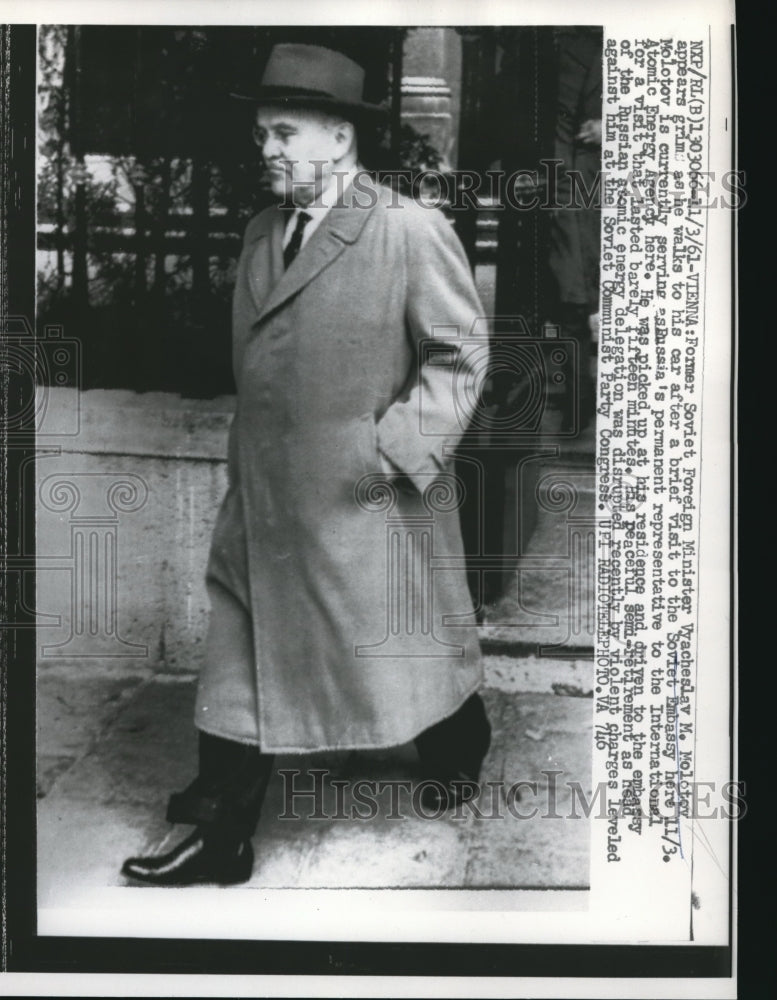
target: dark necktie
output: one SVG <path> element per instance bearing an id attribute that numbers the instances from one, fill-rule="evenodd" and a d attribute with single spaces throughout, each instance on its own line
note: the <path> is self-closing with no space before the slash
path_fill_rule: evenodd
<path id="1" fill-rule="evenodd" d="M 283 252 L 284 266 L 287 269 L 298 254 L 301 247 L 303 235 L 306 224 L 310 221 L 311 217 L 308 213 L 302 211 L 298 213 L 296 225 L 290 239 Z"/>

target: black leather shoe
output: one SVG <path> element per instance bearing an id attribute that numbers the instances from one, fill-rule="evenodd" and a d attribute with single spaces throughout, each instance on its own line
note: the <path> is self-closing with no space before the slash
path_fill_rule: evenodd
<path id="1" fill-rule="evenodd" d="M 207 839 L 202 830 L 198 828 L 174 849 L 163 855 L 132 858 L 125 861 L 121 871 L 124 876 L 147 884 L 159 886 L 179 886 L 206 883 L 230 885 L 246 882 L 252 873 L 254 856 L 250 840 L 227 843 Z"/>

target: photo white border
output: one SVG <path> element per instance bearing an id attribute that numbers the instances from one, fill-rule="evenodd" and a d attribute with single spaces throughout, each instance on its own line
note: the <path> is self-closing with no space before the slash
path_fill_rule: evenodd
<path id="1" fill-rule="evenodd" d="M 414 25 L 499 24 L 606 24 L 610 31 L 644 31 L 651 37 L 663 30 L 684 30 L 714 21 L 717 48 L 735 18 L 732 3 L 689 0 L 681 4 L 659 0 L 643 12 L 614 0 L 585 3 L 489 2 L 474 8 L 470 2 L 361 4 L 349 1 L 326 7 L 310 2 L 276 5 L 241 2 L 194 0 L 161 4 L 142 0 L 127 4 L 95 0 L 77 3 L 33 0 L 3 12 L 8 23 L 235 24 L 379 24 Z M 730 584 L 729 545 L 720 546 L 721 532 L 730 522 L 730 398 L 731 360 L 730 355 L 731 221 L 722 211 L 710 226 L 710 248 L 716 248 L 708 263 L 706 312 L 705 403 L 712 396 L 720 401 L 720 408 L 705 407 L 702 448 L 708 476 L 702 486 L 704 501 L 700 558 L 712 560 L 705 564 L 706 583 L 699 595 L 700 642 L 698 659 L 719 683 L 700 707 L 696 758 L 714 762 L 709 771 L 729 779 L 729 747 L 720 734 L 728 729 Z M 486 980 L 492 996 L 530 982 L 533 996 L 623 996 L 660 995 L 659 980 L 649 981 L 656 993 L 627 992 L 640 985 L 634 981 L 514 980 Z M 561 930 L 568 914 L 517 914 L 504 911 L 511 930 L 495 939 L 493 927 L 482 937 L 476 925 L 489 915 L 466 909 L 444 913 L 446 918 L 469 923 L 458 939 L 527 941 L 550 940 L 539 928 L 547 917 Z M 358 995 L 357 978 L 334 979 L 336 994 L 325 993 L 330 978 L 304 978 L 306 990 L 315 980 L 318 995 Z M 605 932 L 589 925 L 587 939 L 570 927 L 554 942 L 622 940 L 617 926 Z M 716 74 L 727 78 L 714 99 L 730 108 L 730 71 L 720 51 L 712 51 Z M 240 995 L 239 979 L 252 989 L 260 982 L 285 991 L 289 981 L 278 977 L 237 977 L 229 983 L 230 995 Z M 165 995 L 180 995 L 194 983 L 203 996 L 209 978 L 180 976 L 165 985 Z M 730 154 L 723 137 L 714 132 L 710 169 L 731 169 Z M 681 993 L 675 980 L 670 984 L 673 995 L 732 996 L 724 980 L 704 981 L 706 993 Z M 391 984 L 392 995 L 414 995 L 403 991 L 412 981 L 404 978 Z M 455 992 L 458 980 L 439 980 L 446 995 L 472 995 Z M 3 990 L 14 980 L 13 990 L 22 994 L 23 981 L 17 974 L 4 981 Z M 383 936 L 380 940 L 409 940 L 405 927 L 397 926 L 398 937 Z M 565 992 L 574 986 L 593 987 L 595 992 Z M 424 994 L 431 995 L 428 979 L 420 981 Z M 459 984 L 471 991 L 476 981 L 468 979 Z M 712 339 L 721 345 L 720 353 L 709 350 Z M 711 555 L 716 546 L 725 550 L 718 560 Z M 585 921 L 585 914 L 573 914 L 570 921 Z M 69 985 L 58 977 L 57 992 Z M 91 987 L 106 977 L 90 977 Z M 701 987 L 703 981 L 691 981 L 689 988 Z M 160 977 L 140 977 L 158 983 Z M 371 996 L 376 982 L 369 978 Z M 69 933 L 79 933 L 71 923 Z M 708 474 L 720 469 L 718 478 Z M 327 937 L 334 937 L 330 924 Z"/>

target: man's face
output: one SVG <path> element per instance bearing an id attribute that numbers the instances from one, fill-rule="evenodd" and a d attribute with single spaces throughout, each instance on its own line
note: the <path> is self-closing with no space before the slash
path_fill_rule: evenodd
<path id="1" fill-rule="evenodd" d="M 254 132 L 255 140 L 262 151 L 268 172 L 273 193 L 301 205 L 310 204 L 327 183 L 347 148 L 342 132 L 342 123 L 332 116 L 309 110 L 264 107 L 257 110 Z"/>

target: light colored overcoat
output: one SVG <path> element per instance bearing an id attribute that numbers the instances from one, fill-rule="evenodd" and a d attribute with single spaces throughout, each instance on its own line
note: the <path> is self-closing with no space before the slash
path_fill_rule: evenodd
<path id="1" fill-rule="evenodd" d="M 235 637 L 235 646 L 223 657 L 211 646 L 196 705 L 196 725 L 218 734 L 259 743 L 266 751 L 378 748 L 401 744 L 454 711 L 482 682 L 482 668 L 457 516 L 462 487 L 453 474 L 452 453 L 473 412 L 489 349 L 482 310 L 462 248 L 445 216 L 360 177 L 326 216 L 288 270 L 283 270 L 282 249 L 285 215 L 278 207 L 265 210 L 249 223 L 238 268 L 233 311 L 233 359 L 238 398 L 229 443 L 229 488 L 216 521 L 207 574 L 209 585 L 240 609 L 244 622 L 212 621 L 212 633 Z M 256 731 L 234 730 L 228 713 L 242 687 Z M 387 467 L 409 478 L 386 478 Z M 218 600 L 211 615 L 221 616 L 224 600 Z"/>

